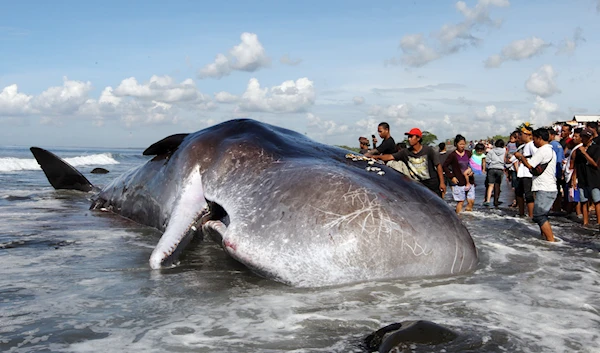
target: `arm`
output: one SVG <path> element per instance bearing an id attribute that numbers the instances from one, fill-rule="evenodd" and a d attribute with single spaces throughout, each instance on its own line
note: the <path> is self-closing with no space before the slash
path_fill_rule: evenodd
<path id="1" fill-rule="evenodd" d="M 571 155 L 569 165 L 569 169 L 573 170 L 573 172 L 571 178 L 571 184 L 572 188 L 576 188 L 577 186 L 577 172 L 575 168 L 574 167 L 574 163 L 576 155 L 577 150 L 573 150 L 571 153 Z"/>
<path id="2" fill-rule="evenodd" d="M 455 157 L 455 153 L 450 153 L 447 157 L 442 166 L 443 171 L 449 179 L 452 179 L 454 176 L 453 169 L 450 169 L 449 166 L 453 165 L 453 160 Z"/>
<path id="3" fill-rule="evenodd" d="M 446 192 L 446 188 L 445 181 L 443 173 L 441 164 L 438 163 L 436 167 L 439 180 L 440 180 L 440 184 L 439 187 L 440 189 L 443 193 Z"/>
<path id="4" fill-rule="evenodd" d="M 579 149 L 584 157 L 585 157 L 589 165 L 590 165 L 594 168 L 598 168 L 598 161 L 594 160 L 587 152 L 587 147 L 582 146 Z"/>
<path id="5" fill-rule="evenodd" d="M 374 157 L 374 156 L 379 154 L 379 151 L 378 150 L 374 148 L 374 149 L 369 150 L 365 155 L 367 157 Z"/>
<path id="6" fill-rule="evenodd" d="M 442 193 L 446 192 L 446 188 L 445 181 L 443 173 L 442 166 L 440 163 L 439 157 L 439 153 L 435 152 L 434 150 L 430 148 L 430 152 L 428 153 L 437 172 L 438 176 L 439 184 L 439 188 Z"/>
<path id="7" fill-rule="evenodd" d="M 370 156 L 372 158 L 377 160 L 388 161 L 395 160 L 394 156 L 391 154 L 386 154 L 384 155 L 379 154 Z"/>

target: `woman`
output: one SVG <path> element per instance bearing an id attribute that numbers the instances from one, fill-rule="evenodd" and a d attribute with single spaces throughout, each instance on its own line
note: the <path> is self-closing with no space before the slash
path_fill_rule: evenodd
<path id="1" fill-rule="evenodd" d="M 474 183 L 473 172 L 469 165 L 471 157 L 470 151 L 466 150 L 466 141 L 465 137 L 459 134 L 454 141 L 455 151 L 449 154 L 442 166 L 446 176 L 451 180 L 453 199 L 457 202 L 456 209 L 457 214 L 461 212 L 465 199 L 467 200 L 467 204 L 466 211 L 471 211 L 475 201 L 475 187 Z"/>

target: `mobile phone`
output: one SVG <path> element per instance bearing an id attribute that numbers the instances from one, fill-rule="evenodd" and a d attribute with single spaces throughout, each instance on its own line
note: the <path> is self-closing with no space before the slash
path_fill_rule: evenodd
<path id="1" fill-rule="evenodd" d="M 372 135 L 372 138 L 375 139 L 375 135 Z"/>

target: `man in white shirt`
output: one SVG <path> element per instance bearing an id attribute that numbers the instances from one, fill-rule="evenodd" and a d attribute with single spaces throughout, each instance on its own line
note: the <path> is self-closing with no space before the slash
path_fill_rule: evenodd
<path id="1" fill-rule="evenodd" d="M 515 191 L 516 198 L 520 216 L 524 216 L 525 212 L 525 205 L 527 205 L 528 216 L 532 219 L 533 215 L 534 201 L 532 189 L 532 176 L 528 168 L 527 168 L 520 162 L 517 171 L 517 178 L 518 182 Z M 533 129 L 528 125 L 521 128 L 520 137 L 522 145 L 517 150 L 527 158 L 531 157 L 537 149 L 532 140 L 532 133 Z M 514 163 L 517 159 L 513 156 L 510 161 Z"/>
<path id="2" fill-rule="evenodd" d="M 529 159 L 525 158 L 524 153 L 516 152 L 515 157 L 533 174 L 532 189 L 535 199 L 533 213 L 533 219 L 540 227 L 542 237 L 549 241 L 554 242 L 554 236 L 548 218 L 549 212 L 557 196 L 556 171 L 555 167 L 557 158 L 555 153 L 552 147 L 549 143 L 549 134 L 547 129 L 540 128 L 533 131 L 533 141 L 537 149 Z M 543 172 L 539 173 L 542 168 Z"/>

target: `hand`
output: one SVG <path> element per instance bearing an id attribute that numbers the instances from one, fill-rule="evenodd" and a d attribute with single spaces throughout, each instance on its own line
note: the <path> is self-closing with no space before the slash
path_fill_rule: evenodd
<path id="1" fill-rule="evenodd" d="M 514 155 L 517 159 L 518 160 L 520 160 L 523 155 L 519 152 L 515 152 Z"/>
<path id="2" fill-rule="evenodd" d="M 454 177 L 451 179 L 452 183 L 457 185 L 458 184 L 458 180 L 457 177 Z"/>
<path id="3" fill-rule="evenodd" d="M 372 140 L 374 147 L 376 145 L 378 141 L 377 138 L 373 138 Z"/>
<path id="4" fill-rule="evenodd" d="M 439 187 L 441 192 L 444 193 L 446 192 L 446 186 L 444 182 L 440 182 L 440 186 Z"/>

